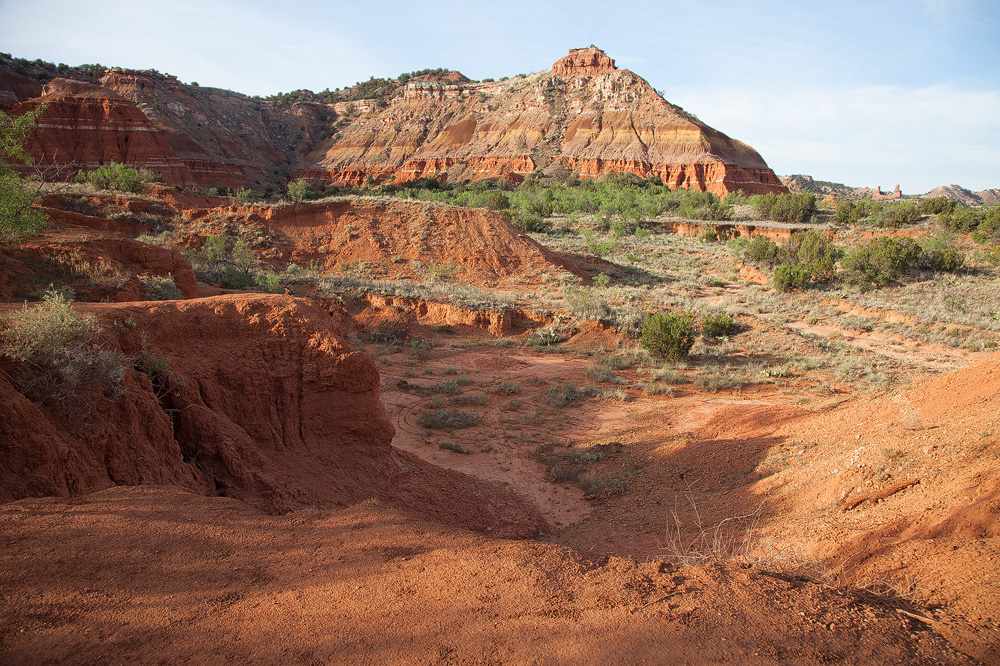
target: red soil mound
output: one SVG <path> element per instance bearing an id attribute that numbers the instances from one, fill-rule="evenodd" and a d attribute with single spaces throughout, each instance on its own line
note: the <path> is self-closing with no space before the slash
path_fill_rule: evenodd
<path id="1" fill-rule="evenodd" d="M 265 516 L 237 502 L 160 488 L 118 488 L 76 499 L 31 499 L 0 507 L 0 587 L 0 660 L 12 663 L 91 662 L 370 663 L 632 664 L 637 663 L 968 663 L 918 623 L 877 602 L 733 564 L 680 569 L 656 562 L 641 564 L 615 558 L 590 561 L 552 544 L 490 540 L 407 518 L 379 503 L 368 502 L 348 509 Z"/>
<path id="2" fill-rule="evenodd" d="M 872 400 L 853 401 L 841 409 L 789 422 L 774 434 L 787 438 L 778 453 L 796 460 L 795 464 L 756 485 L 783 518 L 768 530 L 785 541 L 823 557 L 846 582 L 887 584 L 930 605 L 947 605 L 950 611 L 941 614 L 935 629 L 977 658 L 990 663 L 1000 660 L 1000 489 L 997 471 L 1000 457 L 1000 431 L 997 408 L 1000 397 L 1000 355 L 958 371 L 915 383 L 910 388 Z"/>
<path id="3" fill-rule="evenodd" d="M 315 260 L 329 272 L 364 265 L 366 274 L 388 277 L 455 277 L 467 284 L 489 284 L 515 277 L 528 281 L 564 269 L 573 270 L 570 263 L 513 228 L 502 215 L 484 210 L 396 200 L 350 198 L 323 203 L 292 206 L 250 206 L 189 211 L 190 218 L 201 225 L 224 221 L 247 224 L 262 223 L 277 233 L 282 260 L 303 266 Z"/>
<path id="4" fill-rule="evenodd" d="M 14 418 L 4 420 L 0 447 L 0 499 L 8 501 L 30 495 L 74 495 L 122 484 L 171 484 L 234 497 L 274 514 L 305 507 L 330 507 L 378 497 L 404 505 L 408 511 L 449 523 L 509 536 L 530 536 L 544 523 L 533 508 L 501 488 L 435 468 L 389 446 L 394 431 L 378 398 L 379 374 L 372 360 L 345 344 L 339 336 L 349 321 L 341 312 L 330 313 L 313 302 L 285 297 L 254 295 L 142 304 L 80 306 L 106 319 L 120 349 L 138 359 L 145 339 L 149 352 L 169 359 L 174 379 L 165 383 L 130 369 L 126 377 L 126 395 L 118 400 L 91 394 L 73 414 L 43 410 L 19 396 L 5 380 L 0 380 L 5 404 L 12 404 Z"/>
<path id="5" fill-rule="evenodd" d="M 0 250 L 0 300 L 8 301 L 32 298 L 50 285 L 73 287 L 77 300 L 122 302 L 144 299 L 140 275 L 172 278 L 184 298 L 193 298 L 198 290 L 193 267 L 181 254 L 170 249 L 145 244 L 122 235 L 147 230 L 141 223 L 100 218 L 48 207 L 42 209 L 50 218 L 53 229 L 18 245 L 9 245 Z"/>

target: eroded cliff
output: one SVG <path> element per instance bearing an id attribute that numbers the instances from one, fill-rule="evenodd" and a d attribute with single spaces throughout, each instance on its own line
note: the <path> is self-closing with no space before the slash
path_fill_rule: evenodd
<path id="1" fill-rule="evenodd" d="M 272 103 L 223 90 L 182 84 L 174 76 L 117 69 L 105 70 L 96 86 L 54 79 L 39 96 L 19 103 L 14 112 L 50 102 L 35 139 L 39 161 L 76 169 L 114 160 L 162 171 L 166 182 L 228 187 L 281 185 L 291 177 L 303 177 L 317 184 L 399 183 L 426 176 L 455 181 L 499 178 L 519 183 L 528 173 L 557 166 L 594 179 L 616 171 L 658 178 L 671 187 L 708 191 L 721 195 L 740 189 L 750 193 L 787 191 L 756 150 L 714 129 L 662 98 L 643 78 L 618 67 L 602 50 L 592 47 L 572 50 L 548 71 L 498 81 L 472 82 L 454 72 L 402 77 L 380 93 L 384 97 L 325 103 L 279 100 Z M 33 92 L 23 79 L 8 71 L 0 99 L 22 99 Z"/>

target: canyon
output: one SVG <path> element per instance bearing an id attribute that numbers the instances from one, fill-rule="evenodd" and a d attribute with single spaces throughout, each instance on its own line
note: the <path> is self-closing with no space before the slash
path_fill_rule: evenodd
<path id="1" fill-rule="evenodd" d="M 45 107 L 27 147 L 49 179 L 33 203 L 49 225 L 0 248 L 0 662 L 479 663 L 997 663 L 1000 659 L 1000 444 L 996 405 L 1000 390 L 1000 297 L 993 287 L 998 270 L 968 230 L 941 231 L 935 212 L 900 227 L 831 224 L 834 210 L 822 206 L 800 222 L 776 222 L 743 200 L 720 214 L 712 195 L 814 191 L 848 199 L 861 193 L 804 175 L 779 180 L 754 149 L 707 126 L 594 47 L 572 50 L 543 72 L 475 83 L 456 72 L 428 71 L 337 94 L 259 99 L 181 82 L 169 75 L 90 66 L 53 69 L 0 57 L 0 108 L 16 114 Z M 803 235 L 848 251 L 876 238 L 954 249 L 964 262 L 957 273 L 918 269 L 871 291 L 833 280 L 787 291 L 744 250 L 756 238 L 783 252 Z M 111 161 L 152 169 L 163 179 L 129 192 L 57 180 Z M 643 339 L 650 313 L 689 316 L 691 344 L 682 360 L 658 358 Z M 591 208 L 540 211 L 533 232 L 518 227 L 512 198 L 525 192 L 534 198 L 594 195 Z M 319 200 L 240 198 L 239 187 L 275 194 L 300 177 L 325 190 Z M 499 195 L 488 208 L 440 203 L 441 185 L 466 181 L 473 195 Z M 671 204 L 656 210 L 599 205 L 645 189 Z M 85 337 L 89 370 L 58 354 L 76 342 L 45 346 L 70 331 Z M 394 188 L 416 179 L 425 185 L 412 196 Z"/>

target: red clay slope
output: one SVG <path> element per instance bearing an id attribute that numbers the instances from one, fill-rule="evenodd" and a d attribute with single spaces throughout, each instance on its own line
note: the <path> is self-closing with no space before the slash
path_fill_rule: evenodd
<path id="1" fill-rule="evenodd" d="M 84 494 L 115 485 L 166 484 L 233 497 L 273 514 L 308 507 L 338 506 L 378 497 L 405 507 L 408 511 L 448 523 L 510 536 L 531 536 L 543 523 L 535 511 L 507 491 L 435 468 L 391 447 L 393 429 L 378 398 L 379 374 L 373 360 L 344 343 L 340 335 L 348 320 L 340 311 L 331 313 L 311 301 L 280 296 L 241 295 L 184 301 L 79 306 L 104 318 L 113 336 L 107 343 L 126 352 L 141 366 L 144 339 L 150 352 L 169 359 L 175 380 L 155 387 L 144 373 L 128 370 L 125 395 L 116 399 L 93 392 L 69 410 L 41 409 L 23 397 L 1 376 L 0 390 L 7 413 L 0 426 L 0 500 L 8 501 L 28 496 Z"/>
<path id="2" fill-rule="evenodd" d="M 273 231 L 280 251 L 279 264 L 295 263 L 301 267 L 316 262 L 324 273 L 362 267 L 367 276 L 422 279 L 435 272 L 445 278 L 453 277 L 466 284 L 496 284 L 513 278 L 530 281 L 554 275 L 562 270 L 578 271 L 569 260 L 545 248 L 511 226 L 503 215 L 485 210 L 402 200 L 353 197 L 326 202 L 290 206 L 248 206 L 189 210 L 184 212 L 200 232 L 213 224 L 263 224 Z"/>

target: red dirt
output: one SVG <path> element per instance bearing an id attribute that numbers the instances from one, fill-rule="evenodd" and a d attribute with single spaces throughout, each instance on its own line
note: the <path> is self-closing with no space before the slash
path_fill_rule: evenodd
<path id="1" fill-rule="evenodd" d="M 966 662 L 918 622 L 863 596 L 854 597 L 777 575 L 732 564 L 678 569 L 667 564 L 642 564 L 616 558 L 590 561 L 564 548 L 548 544 L 491 540 L 412 519 L 373 501 L 334 511 L 307 510 L 280 517 L 267 516 L 231 499 L 199 497 L 173 488 L 116 488 L 80 498 L 24 500 L 0 507 L 0 534 L 6 546 L 0 553 L 0 655 L 9 663 L 46 663 L 55 661 L 153 663 L 168 661 L 264 663 L 651 663 L 674 662 L 815 663 Z"/>
<path id="2" fill-rule="evenodd" d="M 304 266 L 317 261 L 323 272 L 338 272 L 363 267 L 366 275 L 379 277 L 420 278 L 436 275 L 441 279 L 458 279 L 464 284 L 493 285 L 515 279 L 519 281 L 537 281 L 566 270 L 577 272 L 569 260 L 543 247 L 511 226 L 502 215 L 483 210 L 390 199 L 348 198 L 328 202 L 290 206 L 246 206 L 185 211 L 192 220 L 202 226 L 225 224 L 263 225 L 275 233 L 279 253 L 274 262 L 283 268 L 288 262 Z"/>
<path id="3" fill-rule="evenodd" d="M 113 220 L 46 207 L 41 209 L 50 217 L 50 230 L 20 244 L 5 246 L 0 253 L 0 301 L 12 301 L 34 298 L 49 285 L 72 287 L 78 300 L 125 302 L 143 299 L 143 291 L 138 276 L 143 275 L 172 278 L 184 298 L 194 298 L 197 290 L 195 274 L 190 263 L 179 253 L 171 249 L 145 244 L 124 235 L 149 230 L 135 222 Z"/>
<path id="4" fill-rule="evenodd" d="M 431 466 L 390 446 L 393 429 L 378 398 L 379 374 L 370 359 L 344 343 L 339 336 L 348 322 L 343 313 L 327 311 L 314 302 L 285 297 L 252 295 L 157 303 L 79 306 L 108 320 L 122 350 L 138 358 L 144 340 L 153 353 L 169 359 L 174 379 L 158 399 L 147 375 L 129 370 L 125 397 L 116 401 L 96 394 L 74 410 L 85 415 L 83 424 L 51 409 L 41 410 L 2 384 L 18 417 L 4 423 L 2 446 L 8 452 L 0 463 L 2 498 L 9 501 L 27 495 L 80 494 L 119 484 L 173 484 L 234 497 L 270 512 L 281 513 L 306 507 L 342 506 L 376 496 L 399 504 L 417 515 L 432 516 L 444 522 L 513 537 L 533 536 L 544 523 L 533 508 L 511 493 Z M 42 425 L 29 438 L 20 437 L 30 422 Z"/>
<path id="5" fill-rule="evenodd" d="M 1000 355 L 882 396 L 821 404 L 796 393 L 805 382 L 748 386 L 738 393 L 709 395 L 681 382 L 670 396 L 645 396 L 629 387 L 627 400 L 595 399 L 559 408 L 545 404 L 548 390 L 565 382 L 590 385 L 586 367 L 621 344 L 621 336 L 597 324 L 582 327 L 558 355 L 494 346 L 489 337 L 516 334 L 542 322 L 522 315 L 372 296 L 348 305 L 282 296 L 234 295 L 175 302 L 77 305 L 105 319 L 111 331 L 107 344 L 137 358 L 144 339 L 182 381 L 156 387 L 142 371 L 127 370 L 125 396 L 117 401 L 91 390 L 74 416 L 27 402 L 0 374 L 0 502 L 0 586 L 0 661 L 82 661 L 497 662 L 788 661 L 996 663 L 1000 657 L 1000 483 L 997 479 Z M 344 233 L 350 258 L 394 264 L 392 238 L 378 243 L 378 221 L 421 213 L 441 229 L 435 244 L 470 256 L 461 270 L 499 280 L 552 267 L 529 243 L 506 256 L 476 255 L 459 232 L 472 225 L 486 244 L 493 221 L 481 211 L 460 211 L 438 219 L 433 206 L 358 200 L 310 207 L 230 209 L 283 233 L 283 252 L 320 230 Z M 418 415 L 452 374 L 467 381 L 460 395 L 481 408 L 482 426 L 452 433 L 421 428 Z M 580 484 L 553 481 L 545 452 L 608 453 L 591 471 L 628 481 L 629 492 L 584 499 Z M 63 230 L 48 233 L 45 243 L 111 254 L 119 233 L 100 219 L 65 212 Z M 387 326 L 435 343 L 427 357 L 407 347 L 378 349 L 381 366 L 344 339 Z M 9 286 L 23 281 L 16 262 L 7 255 L 3 269 Z M 631 385 L 645 380 L 628 368 L 616 373 Z M 555 544 L 504 541 L 539 535 Z M 518 382 L 518 393 L 499 393 L 501 382 Z M 360 227 L 372 237 L 350 238 Z"/>

